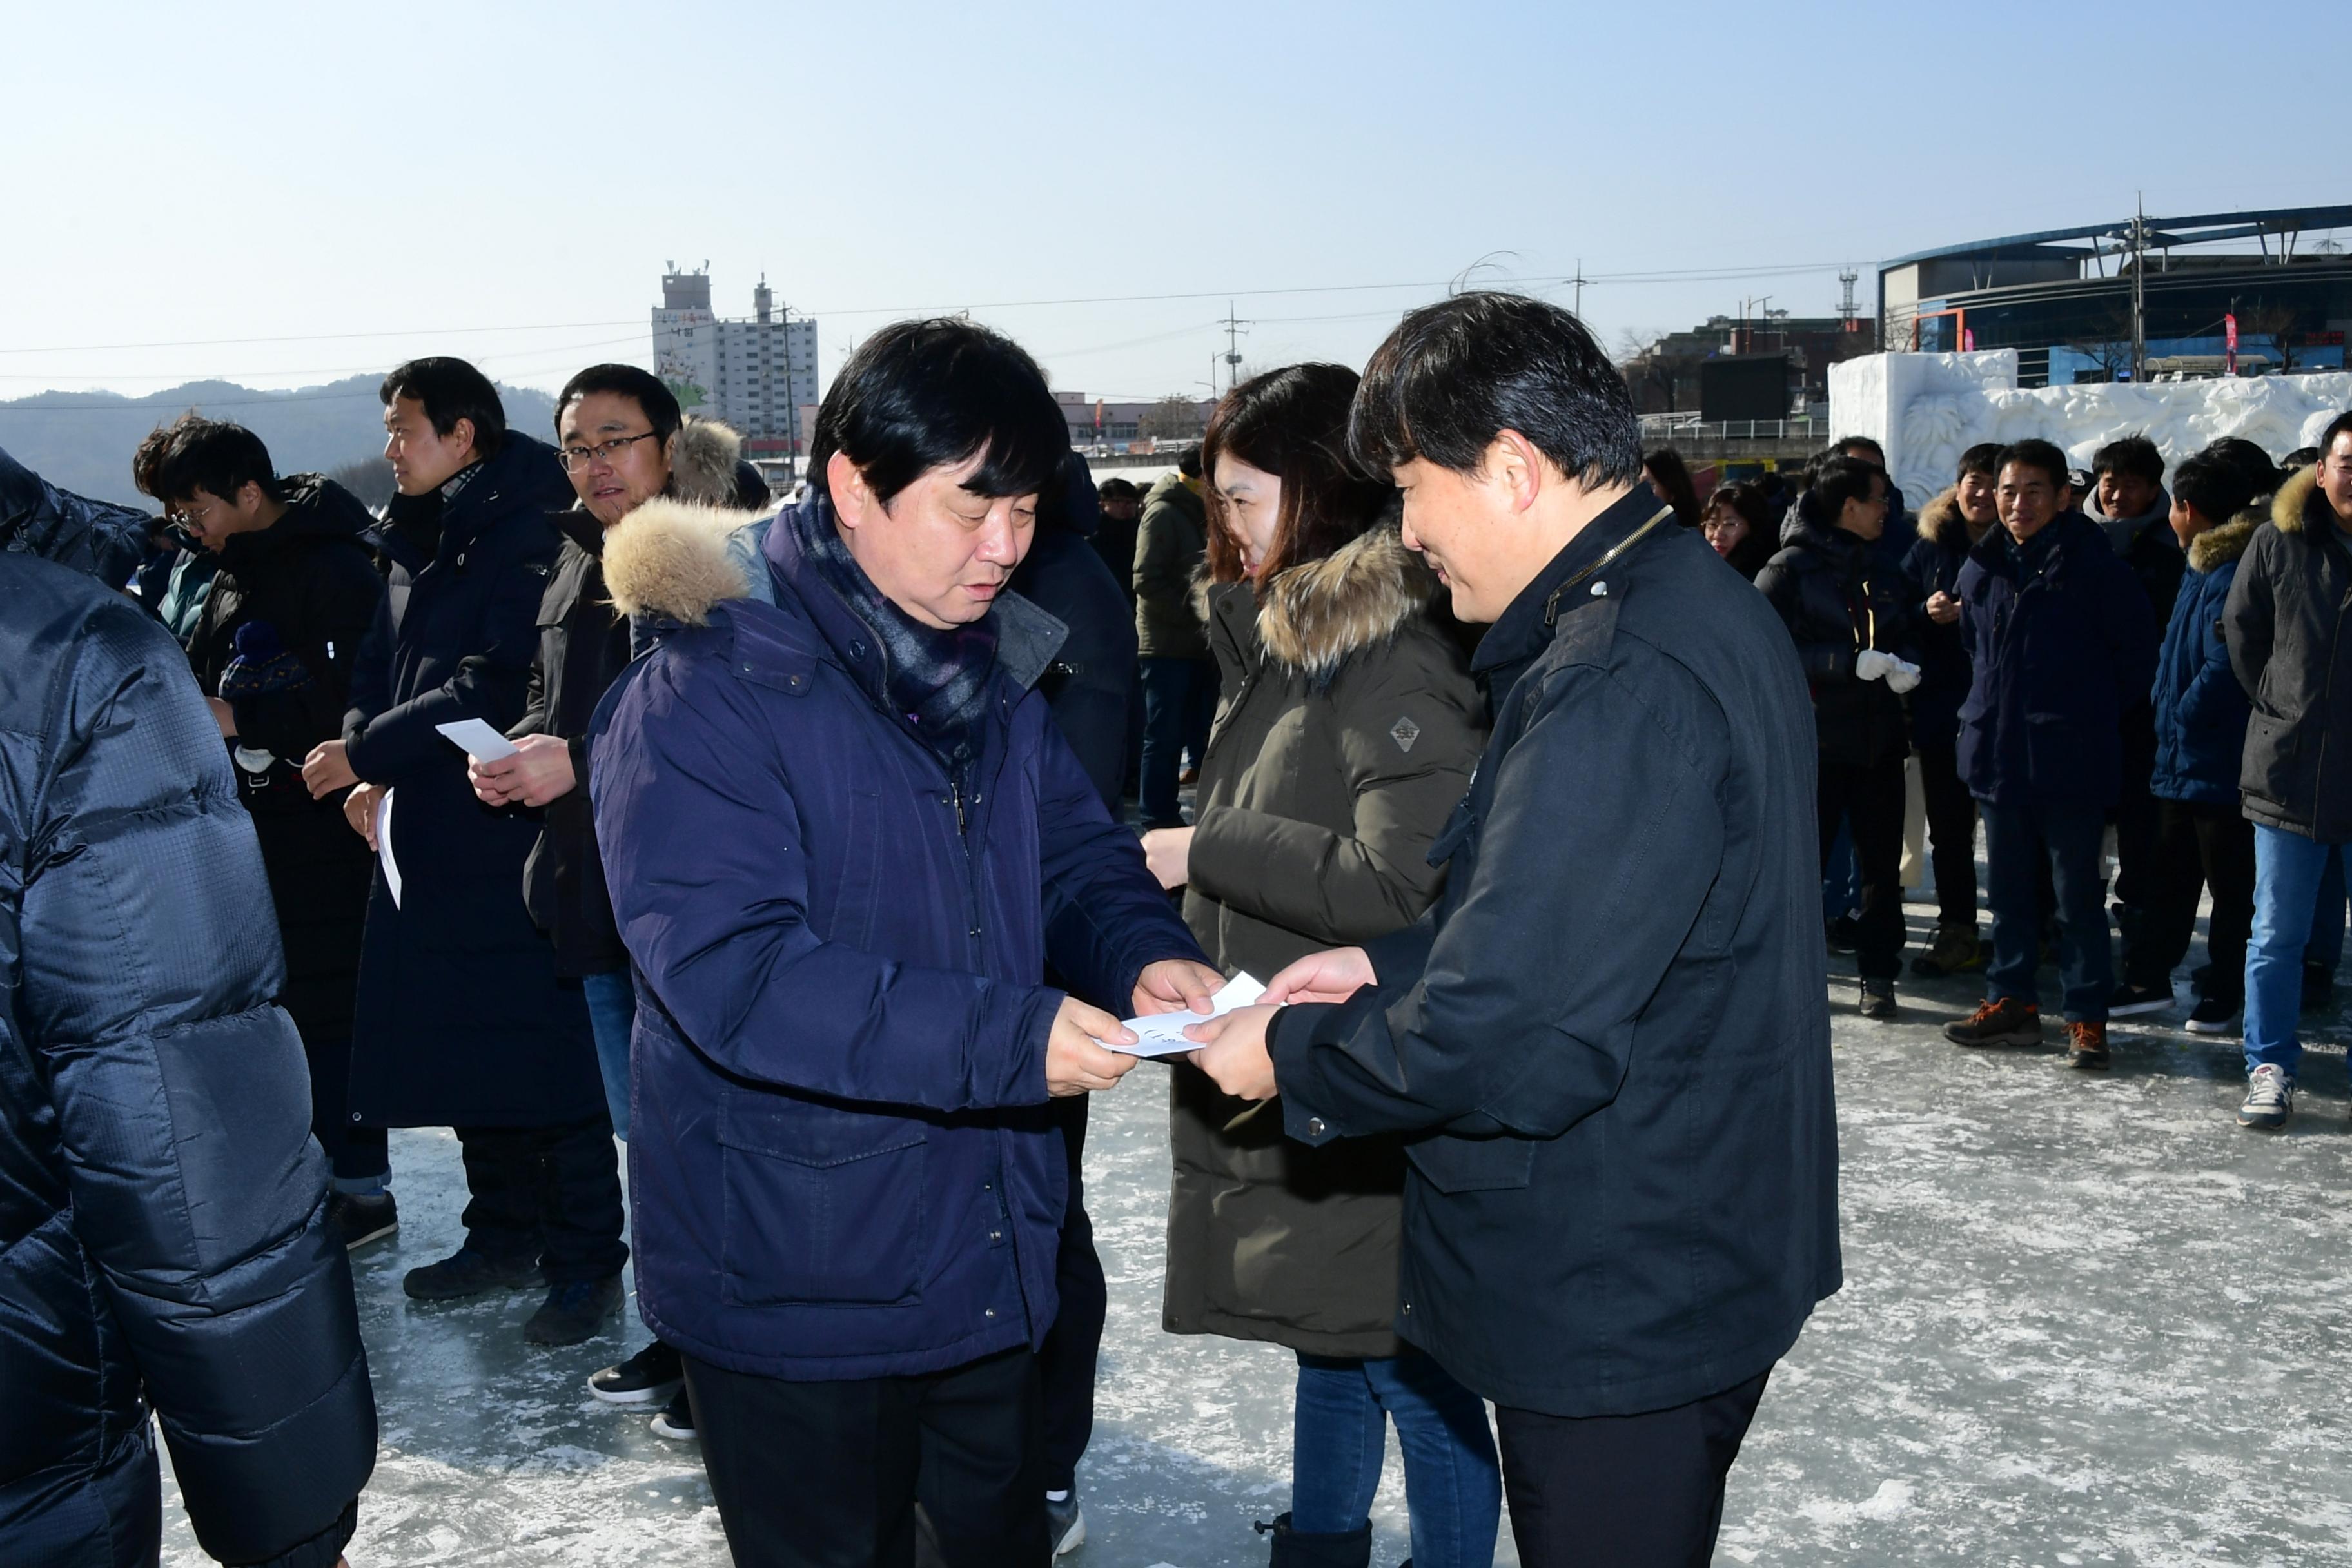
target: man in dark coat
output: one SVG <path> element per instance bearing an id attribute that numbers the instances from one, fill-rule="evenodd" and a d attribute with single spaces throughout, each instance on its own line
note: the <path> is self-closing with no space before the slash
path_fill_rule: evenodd
<path id="1" fill-rule="evenodd" d="M 1430 915 L 1393 938 L 1302 959 L 1268 985 L 1274 1002 L 1187 1031 L 1212 1043 L 1196 1059 L 1228 1094 L 1281 1100 L 1286 1131 L 1308 1145 L 1375 1131 L 1411 1131 L 1398 1331 L 1497 1407 L 1504 1470 L 1521 1563 L 1698 1563 L 1712 1552 L 1727 1476 L 1771 1368 L 1840 1278 L 1829 1026 L 1822 977 L 1811 703 L 1791 641 L 1769 606 L 1642 485 L 1636 416 L 1623 383 L 1581 323 L 1555 305 L 1476 292 L 1414 311 L 1373 355 L 1355 404 L 1350 444 L 1404 488 L 1404 538 L 1442 574 L 1461 619 L 1491 624 L 1473 662 L 1495 701 L 1495 729 L 1468 794 L 1429 856 L 1449 865 L 1444 896 Z"/>
<path id="2" fill-rule="evenodd" d="M 1038 370 L 1015 346 L 968 321 L 903 322 L 870 336 L 838 374 L 818 416 L 806 500 L 735 531 L 667 500 L 643 506 L 607 536 L 604 570 L 617 605 L 651 624 L 657 640 L 607 695 L 591 738 L 592 795 L 616 915 L 640 983 L 633 1055 L 638 1137 L 629 1144 L 641 1310 L 656 1333 L 680 1349 L 715 1497 L 738 1562 L 910 1563 L 919 1500 L 947 1563 L 1044 1565 L 1049 1559 L 1035 1355 L 1053 1322 L 1068 1163 L 1048 1098 L 1110 1087 L 1134 1062 L 1097 1042 L 1132 1043 L 1118 1015 L 1206 1005 L 1219 981 L 1055 728 L 1033 685 L 1057 652 L 1063 628 L 1006 590 L 1044 486 L 1058 481 L 1067 430 Z M 1045 964 L 1108 1013 L 1039 984 Z"/>
<path id="3" fill-rule="evenodd" d="M 304 786 L 300 765 L 317 745 L 340 736 L 360 648 L 381 612 L 385 590 L 362 537 L 374 521 L 356 498 L 323 475 L 277 476 L 266 446 L 249 429 L 190 413 L 172 425 L 139 478 L 176 517 L 190 539 L 220 563 L 186 643 L 192 667 L 229 748 L 243 802 L 255 822 L 284 948 L 288 984 L 279 997 L 303 1037 L 312 1091 L 312 1126 L 332 1170 L 330 1223 L 349 1247 L 391 1236 L 397 1228 L 383 1129 L 352 1126 L 347 1102 L 355 988 L 373 857 L 345 822 L 341 793 L 313 798 Z"/>
<path id="4" fill-rule="evenodd" d="M 2277 490 L 2269 521 L 2256 531 L 2240 563 L 2226 602 L 2224 626 L 2231 662 L 2252 702 L 2240 779 L 2243 812 L 2255 828 L 2255 908 L 2246 967 L 2244 1046 L 2250 1089 L 2239 1114 L 2241 1125 L 2271 1131 L 2288 1121 L 2302 1052 L 2297 1029 L 2304 946 L 2309 938 L 2320 884 L 2352 837 L 2352 637 L 2346 637 L 2344 605 L 2352 600 L 2352 413 L 2327 426 L 2316 465 L 2294 474 Z"/>
<path id="5" fill-rule="evenodd" d="M 1957 582 L 1971 550 L 1999 521 L 1996 498 L 1999 444 L 1981 443 L 1962 453 L 1954 484 L 1934 497 L 1918 513 L 1915 540 L 1905 555 L 1921 652 L 1921 683 L 1908 697 L 1912 742 L 1918 762 L 1931 865 L 1938 909 L 1937 928 L 1926 951 L 1912 961 L 1913 973 L 1934 978 L 1983 968 L 1986 956 L 1979 939 L 1975 855 L 1978 811 L 1957 766 L 1958 714 L 1969 693 L 1971 674 L 1961 632 Z"/>
<path id="6" fill-rule="evenodd" d="M 2117 837 L 2114 911 L 2120 942 L 2120 983 L 2110 1000 L 2111 1017 L 2164 1011 L 2173 1004 L 2168 964 L 2161 956 L 2165 944 L 2148 940 L 2147 914 L 2165 870 L 2158 859 L 2158 806 L 2149 785 L 2157 745 L 2152 701 L 2145 695 L 2122 714 L 2123 773 L 2113 817 Z M 2148 598 L 2152 626 L 2158 639 L 2168 626 L 2187 560 L 2170 525 L 2171 500 L 2164 487 L 2165 462 L 2160 451 L 2145 435 L 2132 435 L 2104 445 L 2095 455 L 2090 513 Z"/>
<path id="7" fill-rule="evenodd" d="M 177 1487 L 202 1549 L 226 1563 L 332 1568 L 350 1536 L 375 1452 L 375 1414 L 345 1253 L 327 1222 L 326 1167 L 311 1140 L 301 1040 L 272 998 L 285 984 L 268 879 L 218 731 L 168 633 L 112 586 L 27 552 L 0 552 L 0 1560 L 45 1568 L 139 1568 L 157 1562 L 161 1523 L 156 1427 L 171 1449 Z"/>
<path id="8" fill-rule="evenodd" d="M 2103 1070 L 2109 1063 L 2105 1025 L 2114 984 L 2099 865 L 2105 816 L 2120 795 L 2124 760 L 2121 716 L 2151 689 L 2157 641 L 2146 595 L 2095 524 L 2075 510 L 2059 509 L 2068 487 L 2063 453 L 2047 442 L 2027 440 L 2003 448 L 1997 489 L 2003 529 L 1986 533 L 1959 577 L 1963 640 L 1972 668 L 1972 689 L 1959 714 L 1958 763 L 1985 822 L 1994 956 L 1986 972 L 1986 1001 L 1969 1017 L 1946 1026 L 1948 1038 L 1969 1047 L 2039 1045 L 2042 1035 L 2035 973 L 2041 959 L 2037 864 L 2047 856 L 2057 901 L 2069 1068 Z"/>
<path id="9" fill-rule="evenodd" d="M 1217 697 L 1217 671 L 1209 650 L 1205 624 L 1194 599 L 1194 579 L 1206 559 L 1205 506 L 1199 454 L 1196 447 L 1183 453 L 1177 470 L 1157 480 L 1145 498 L 1139 531 L 1132 580 L 1144 712 L 1139 787 L 1141 813 L 1146 828 L 1182 826 L 1178 794 L 1186 752 L 1196 769 L 1208 738 Z"/>
<path id="10" fill-rule="evenodd" d="M 469 1191 L 465 1247 L 446 1260 L 408 1272 L 404 1288 L 417 1300 L 444 1300 L 545 1283 L 548 1296 L 524 1331 L 534 1343 L 577 1343 L 619 1307 L 625 1251 L 616 1158 L 583 993 L 559 982 L 553 950 L 533 924 L 521 897 L 523 866 L 541 836 L 537 817 L 520 806 L 488 807 L 473 794 L 464 752 L 435 727 L 471 718 L 503 732 L 523 717 L 540 612 L 561 537 L 548 519 L 573 498 L 561 466 L 547 445 L 507 429 L 494 387 L 465 362 L 438 357 L 400 366 L 382 387 L 398 495 L 378 539 L 393 564 L 388 607 L 356 679 L 342 739 L 314 750 L 304 773 L 314 793 L 362 779 L 346 808 L 373 835 L 379 810 L 391 844 L 373 836 L 380 856 L 363 943 L 350 1112 L 363 1126 L 452 1125 L 464 1152 Z"/>
<path id="11" fill-rule="evenodd" d="M 1791 541 L 1757 574 L 1756 584 L 1790 628 L 1813 701 L 1817 754 L 1818 822 L 1824 873 L 1839 822 L 1849 818 L 1861 893 L 1855 935 L 1862 1016 L 1884 1020 L 1895 1013 L 1895 984 L 1905 938 L 1900 876 L 1908 744 L 1902 696 L 1918 682 L 1907 581 L 1876 549 L 1889 514 L 1885 471 L 1857 458 L 1833 458 L 1821 467 L 1796 510 Z"/>

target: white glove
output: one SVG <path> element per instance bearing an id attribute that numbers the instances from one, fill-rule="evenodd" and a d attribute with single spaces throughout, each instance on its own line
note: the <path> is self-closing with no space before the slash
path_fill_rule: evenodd
<path id="1" fill-rule="evenodd" d="M 1890 689 L 1898 695 L 1906 694 L 1919 684 L 1921 674 L 1918 666 L 1889 656 L 1890 667 L 1885 676 L 1886 683 Z"/>
<path id="2" fill-rule="evenodd" d="M 1900 662 L 1880 650 L 1870 648 L 1863 650 L 1858 654 L 1854 668 L 1856 679 L 1864 680 L 1878 679 L 1888 676 Z"/>

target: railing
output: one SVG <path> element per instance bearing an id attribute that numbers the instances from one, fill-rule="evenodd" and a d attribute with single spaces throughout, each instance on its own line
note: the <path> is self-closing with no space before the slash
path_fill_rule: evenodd
<path id="1" fill-rule="evenodd" d="M 1738 440 L 1777 441 L 1829 439 L 1829 426 L 1825 417 L 1808 416 L 1784 419 L 1707 422 L 1693 412 L 1640 415 L 1642 437 L 1646 443 L 1669 444 L 1676 441 Z"/>

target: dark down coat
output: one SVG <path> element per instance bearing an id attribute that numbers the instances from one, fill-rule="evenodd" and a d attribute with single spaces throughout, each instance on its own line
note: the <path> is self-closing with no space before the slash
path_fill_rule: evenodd
<path id="1" fill-rule="evenodd" d="M 1457 645 L 1426 613 L 1438 584 L 1390 525 L 1367 533 L 1328 558 L 1291 568 L 1269 584 L 1263 605 L 1246 582 L 1211 589 L 1209 626 L 1228 694 L 1204 759 L 1184 906 L 1188 921 L 1220 969 L 1265 980 L 1303 954 L 1386 934 L 1410 923 L 1435 899 L 1445 876 L 1426 851 L 1465 788 L 1485 737 L 1485 705 Z M 1173 1332 L 1211 1332 L 1336 1356 L 1392 1356 L 1404 1156 L 1396 1139 L 1370 1137 L 1310 1150 L 1284 1137 L 1277 1106 L 1254 1111 L 1187 1067 L 1171 1080 L 1172 1186 L 1162 1325 Z"/>
<path id="2" fill-rule="evenodd" d="M 1821 521 L 1811 491 L 1800 500 L 1784 546 L 1759 574 L 1754 582 L 1787 626 L 1807 677 L 1814 710 L 1817 747 L 1822 762 L 1853 767 L 1883 763 L 1906 755 L 1909 744 L 1903 700 L 1883 679 L 1862 680 L 1855 672 L 1860 652 L 1873 648 L 1915 663 L 1919 656 L 1912 624 L 1909 581 L 1874 542 Z"/>
<path id="3" fill-rule="evenodd" d="M 2263 520 L 2255 511 L 2206 531 L 2193 540 L 2161 649 L 2153 693 L 2156 750 L 2150 793 L 2160 798 L 2225 805 L 2236 804 L 2251 705 L 2231 667 L 2223 627 L 2224 610 L 2241 558 Z"/>
<path id="4" fill-rule="evenodd" d="M 1146 868 L 1133 833 L 1114 823 L 1031 684 L 1057 651 L 1061 627 L 1010 593 L 993 609 L 998 652 L 959 778 L 890 707 L 879 640 L 802 554 L 793 530 L 653 501 L 608 533 L 604 569 L 617 605 L 653 623 L 658 641 L 611 689 L 591 733 L 592 794 L 615 910 L 639 980 L 632 1055 L 630 1178 L 640 1310 L 657 1336 L 689 1355 L 737 1372 L 782 1379 L 827 1380 L 922 1374 L 1043 1340 L 1056 1313 L 1055 1273 L 1069 1174 L 1059 1117 L 1047 1106 L 1045 1051 L 1063 994 L 1039 983 L 1047 962 L 1076 994 L 1124 1017 L 1146 964 L 1202 954 Z M 822 495 L 802 502 L 810 527 L 834 527 Z"/>
<path id="5" fill-rule="evenodd" d="M 375 876 L 363 946 L 350 1100 L 353 1119 L 367 1125 L 541 1126 L 590 1121 L 605 1106 L 582 991 L 558 983 L 553 950 L 530 920 L 521 895 L 523 865 L 541 833 L 538 813 L 484 805 L 470 788 L 465 754 L 435 727 L 470 716 L 504 733 L 524 716 L 541 602 L 560 541 L 549 517 L 574 496 L 549 446 L 510 432 L 498 454 L 472 472 L 455 496 L 382 531 L 392 562 L 388 622 L 371 641 L 390 656 L 362 661 L 345 728 L 350 764 L 362 780 L 393 785 L 390 829 L 404 890 L 395 901 L 381 870 Z"/>
<path id="6" fill-rule="evenodd" d="M 198 1542 L 223 1562 L 330 1568 L 351 1532 L 353 1504 L 373 1465 L 375 1415 L 344 1251 L 325 1227 L 326 1165 L 312 1138 L 305 1057 L 289 1017 L 270 1003 L 283 974 L 262 864 L 214 723 L 170 635 L 127 598 L 89 577 L 23 554 L 0 552 L 0 1562 L 45 1568 L 130 1568 L 156 1562 L 160 1517 L 152 1415 L 160 1425 Z"/>
<path id="7" fill-rule="evenodd" d="M 2326 496 L 2317 488 L 2315 468 L 2305 468 L 2289 479 L 2274 497 L 2270 522 L 2257 530 L 2241 561 L 2226 603 L 2224 626 L 2231 664 L 2252 701 L 2240 778 L 2243 813 L 2254 823 L 2298 834 L 2327 845 L 2352 841 L 2352 551 Z"/>

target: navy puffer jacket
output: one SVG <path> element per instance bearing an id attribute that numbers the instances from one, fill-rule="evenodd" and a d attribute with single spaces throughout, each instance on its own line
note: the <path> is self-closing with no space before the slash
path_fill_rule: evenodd
<path id="1" fill-rule="evenodd" d="M 78 573 L 20 553 L 0 553 L 0 1561 L 53 1568 L 117 1568 L 157 1560 L 160 1486 L 149 1412 L 158 1418 L 198 1542 L 219 1560 L 329 1568 L 351 1532 L 353 1503 L 373 1466 L 376 1420 L 344 1251 L 325 1229 L 326 1165 L 311 1137 L 306 1060 L 290 1019 L 269 1001 L 282 983 L 279 942 L 259 852 L 216 730 L 173 640 L 128 598 Z"/>
<path id="2" fill-rule="evenodd" d="M 1048 1110 L 1044 1058 L 1062 994 L 1040 984 L 1046 961 L 1083 999 L 1123 1016 L 1148 963 L 1204 957 L 1030 687 L 1057 651 L 1063 628 L 1012 595 L 997 603 L 998 653 L 961 784 L 889 707 L 876 637 L 800 553 L 791 527 L 759 521 L 728 535 L 725 516 L 655 501 L 607 533 L 604 566 L 616 605 L 653 622 L 658 640 L 609 691 L 589 735 L 595 827 L 619 926 L 637 974 L 629 1156 L 640 1309 L 663 1342 L 726 1369 L 787 1380 L 851 1379 L 940 1371 L 1042 1339 L 1056 1316 L 1055 1268 L 1068 1178 L 1060 1120 Z M 814 497 L 810 527 L 834 526 Z"/>
<path id="3" fill-rule="evenodd" d="M 2231 667 L 2222 617 L 2237 566 L 2263 518 L 2257 511 L 2203 532 L 2192 543 L 2162 645 L 2153 694 L 2157 749 L 2150 793 L 2160 798 L 2234 805 L 2240 802 L 2239 782 L 2251 704 Z"/>

